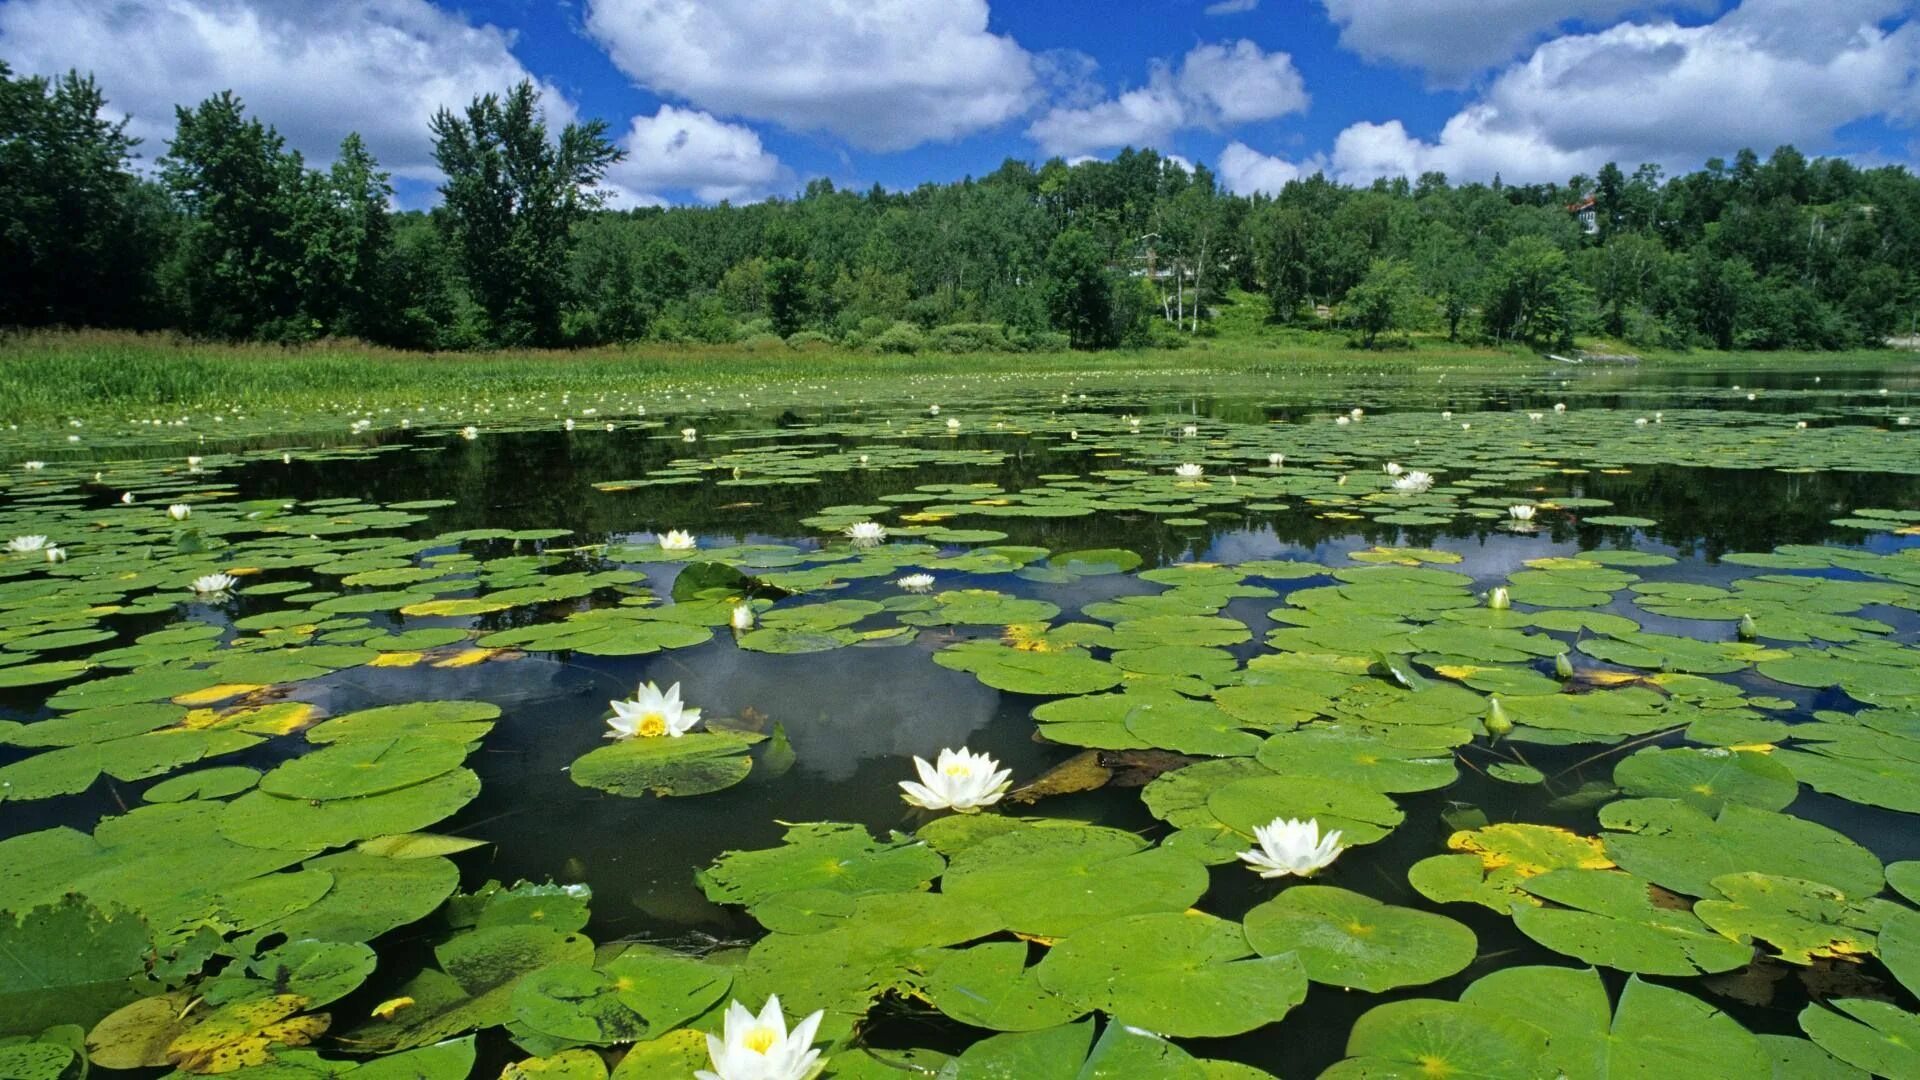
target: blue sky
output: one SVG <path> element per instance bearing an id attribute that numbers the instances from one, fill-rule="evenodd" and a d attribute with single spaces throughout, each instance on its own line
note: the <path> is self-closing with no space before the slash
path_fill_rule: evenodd
<path id="1" fill-rule="evenodd" d="M 818 176 L 842 185 L 900 188 L 990 171 L 1005 158 L 1108 156 L 1123 145 L 1148 145 L 1214 169 L 1235 191 L 1273 190 L 1292 177 L 1321 170 L 1349 183 L 1438 169 L 1457 179 L 1561 180 L 1610 160 L 1685 170 L 1749 144 L 1764 152 L 1783 142 L 1876 165 L 1920 160 L 1920 20 L 1909 0 L 730 0 L 0 0 L 0 55 L 20 71 L 93 70 L 154 157 L 163 150 L 173 106 L 230 87 L 317 162 L 350 130 L 362 131 L 413 206 L 431 200 L 435 180 L 425 122 L 433 110 L 527 77 L 541 83 L 555 118 L 600 117 L 632 154 L 610 179 L 622 203 L 705 202 L 789 194 Z"/>

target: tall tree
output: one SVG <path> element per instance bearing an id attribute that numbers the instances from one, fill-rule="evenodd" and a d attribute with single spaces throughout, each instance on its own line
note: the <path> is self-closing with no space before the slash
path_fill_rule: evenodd
<path id="1" fill-rule="evenodd" d="M 92 78 L 70 73 L 55 80 L 34 76 L 15 78 L 5 62 L 0 60 L 0 323 L 20 325 L 68 324 L 116 325 L 139 321 L 141 301 L 150 295 L 154 242 L 151 218 L 142 211 L 153 204 L 137 196 L 138 184 L 128 168 L 136 141 L 125 134 L 125 123 L 102 116 L 106 101 Z"/>
<path id="2" fill-rule="evenodd" d="M 1068 334 L 1071 344 L 1077 348 L 1100 348 L 1113 343 L 1114 297 L 1103 248 L 1090 231 L 1074 228 L 1061 233 L 1052 244 L 1046 258 L 1047 294 L 1050 315 L 1055 328 Z"/>
<path id="3" fill-rule="evenodd" d="M 572 226 L 604 201 L 596 185 L 625 154 L 606 139 L 604 120 L 569 124 L 551 141 L 532 81 L 523 81 L 502 97 L 490 94 L 475 98 L 462 115 L 442 108 L 431 120 L 435 160 L 448 178 L 440 189 L 445 201 L 445 220 L 459 246 L 466 277 L 485 318 L 489 340 L 498 345 L 558 345 Z"/>
<path id="4" fill-rule="evenodd" d="M 312 336 L 317 331 L 306 302 L 309 270 L 303 241 L 313 222 L 323 217 L 323 189 L 309 177 L 298 152 L 289 151 L 275 129 L 247 116 L 242 102 L 230 92 L 221 92 L 192 109 L 176 109 L 177 130 L 161 163 L 163 176 L 187 219 L 176 256 L 186 329 L 213 337 L 285 340 Z"/>

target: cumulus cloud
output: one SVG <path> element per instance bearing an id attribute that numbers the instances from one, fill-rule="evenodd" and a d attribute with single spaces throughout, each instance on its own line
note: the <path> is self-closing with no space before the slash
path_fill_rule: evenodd
<path id="1" fill-rule="evenodd" d="M 1499 73 L 1480 97 L 1451 118 L 1433 141 L 1413 137 L 1399 121 L 1353 124 L 1337 138 L 1332 160 L 1342 179 L 1354 182 L 1439 169 L 1457 178 L 1486 179 L 1497 171 L 1512 180 L 1562 179 L 1610 161 L 1687 168 L 1747 146 L 1764 151 L 1785 142 L 1815 151 L 1831 145 L 1839 127 L 1874 116 L 1913 119 L 1920 80 L 1920 21 L 1888 26 L 1905 7 L 1896 0 L 1749 0 L 1714 23 L 1690 28 L 1669 22 L 1623 23 L 1600 32 L 1565 36 L 1538 47 L 1528 59 Z"/>
<path id="2" fill-rule="evenodd" d="M 1029 127 L 1028 134 L 1049 154 L 1072 155 L 1127 145 L 1155 145 L 1182 129 L 1199 127 L 1213 129 L 1305 111 L 1310 99 L 1288 53 L 1266 53 L 1252 41 L 1242 40 L 1229 44 L 1205 44 L 1188 52 L 1177 69 L 1166 63 L 1154 63 L 1146 85 L 1087 106 L 1052 108 Z"/>
<path id="3" fill-rule="evenodd" d="M 989 33 L 987 0 L 816 0 L 781 5 L 757 0 L 590 0 L 585 27 L 625 74 L 654 93 L 683 99 L 712 113 L 774 122 L 795 131 L 828 132 L 866 150 L 889 151 L 956 138 L 1000 124 L 1027 111 L 1036 99 L 1036 60 L 1009 37 Z"/>
<path id="4" fill-rule="evenodd" d="M 342 137 L 358 130 L 385 167 L 402 176 L 437 177 L 431 158 L 428 118 L 440 107 L 463 108 L 476 94 L 502 91 L 530 74 L 511 53 L 512 35 L 491 25 L 476 25 L 425 0 L 115 0 L 11 0 L 0 7 L 0 50 L 18 72 L 53 73 L 72 68 L 95 73 L 115 110 L 131 117 L 130 131 L 145 140 L 144 157 L 159 157 L 174 128 L 174 105 L 191 105 L 220 90 L 231 89 L 243 98 L 251 112 L 277 127 L 291 145 L 317 161 L 330 160 Z M 572 106 L 548 86 L 544 99 L 551 122 L 572 119 Z"/>
<path id="5" fill-rule="evenodd" d="M 1417 67 L 1443 82 L 1452 82 L 1509 60 L 1529 46 L 1572 22 L 1599 24 L 1632 11 L 1659 8 L 1679 10 L 1714 8 L 1712 0 L 1555 0 L 1322 0 L 1330 18 L 1340 27 L 1342 45 L 1366 57 Z"/>
<path id="6" fill-rule="evenodd" d="M 788 174 L 777 157 L 764 149 L 757 133 L 744 126 L 723 122 L 705 112 L 662 105 L 653 116 L 635 116 L 621 144 L 629 155 L 610 171 L 608 180 L 624 200 L 643 205 L 660 203 L 667 192 L 686 192 L 705 202 L 754 200 L 765 197 Z"/>
<path id="7" fill-rule="evenodd" d="M 1264 154 L 1236 140 L 1224 149 L 1218 161 L 1217 174 L 1227 190 L 1239 195 L 1276 194 L 1290 181 L 1324 170 L 1325 160 L 1316 158 L 1303 162 L 1295 162 L 1283 157 Z"/>

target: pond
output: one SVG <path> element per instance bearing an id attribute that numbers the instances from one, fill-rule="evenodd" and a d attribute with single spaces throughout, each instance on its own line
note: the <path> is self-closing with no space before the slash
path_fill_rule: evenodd
<path id="1" fill-rule="evenodd" d="M 691 1076 L 731 1001 L 811 1015 L 827 1076 L 1920 1076 L 1920 545 L 1919 368 L 1880 370 L 1550 370 L 952 378 L 899 386 L 619 387 L 441 402 L 352 403 L 326 415 L 77 417 L 67 430 L 2 436 L 0 598 L 0 928 L 0 1075 L 48 1080 L 96 1068 L 266 1076 Z M 902 799 L 915 762 L 965 747 L 1009 773 L 984 806 L 926 809 Z M 1261 875 L 1259 829 L 1310 820 L 1321 858 L 1274 839 Z"/>

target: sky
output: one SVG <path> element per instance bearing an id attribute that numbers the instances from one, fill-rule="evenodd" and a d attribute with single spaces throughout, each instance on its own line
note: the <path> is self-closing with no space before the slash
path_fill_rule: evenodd
<path id="1" fill-rule="evenodd" d="M 92 72 L 150 160 L 164 153 L 175 107 L 230 88 L 315 164 L 325 164 L 347 132 L 358 131 L 395 178 L 403 206 L 435 200 L 428 117 L 526 78 L 539 84 L 552 123 L 597 117 L 629 155 L 607 178 L 617 205 L 688 204 L 792 195 L 818 177 L 843 187 L 905 189 L 990 172 L 1006 159 L 1108 157 L 1124 146 L 1148 147 L 1211 168 L 1232 191 L 1269 191 L 1317 170 L 1348 184 L 1436 170 L 1458 180 L 1561 181 L 1610 161 L 1684 171 L 1750 146 L 1764 154 L 1782 143 L 1871 165 L 1920 163 L 1920 2 L 1912 0 L 631 0 L 0 0 L 0 56 L 19 73 Z"/>

